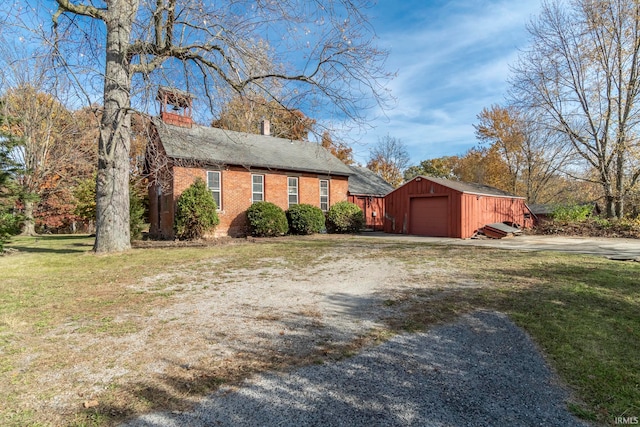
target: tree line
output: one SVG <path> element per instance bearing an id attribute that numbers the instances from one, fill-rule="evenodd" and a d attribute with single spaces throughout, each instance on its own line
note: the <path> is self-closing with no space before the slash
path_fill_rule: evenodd
<path id="1" fill-rule="evenodd" d="M 0 148 L 0 192 L 5 208 L 13 196 L 23 213 L 30 233 L 41 208 L 51 214 L 47 220 L 57 224 L 68 212 L 73 188 L 82 188 L 83 179 L 95 181 L 96 252 L 122 251 L 130 247 L 131 178 L 139 168 L 136 137 L 144 144 L 144 125 L 157 85 L 177 82 L 190 93 L 195 91 L 220 127 L 250 126 L 266 107 L 273 118 L 275 135 L 302 137 L 316 122 L 301 110 L 321 109 L 352 123 L 365 123 L 371 106 L 387 106 L 390 97 L 385 85 L 394 75 L 385 69 L 386 52 L 376 46 L 375 33 L 366 14 L 371 2 L 364 0 L 303 2 L 296 0 L 273 2 L 236 1 L 233 8 L 225 2 L 201 2 L 186 0 L 107 2 L 101 8 L 91 1 L 54 0 L 57 8 L 47 17 L 39 0 L 25 0 L 27 7 L 16 1 L 0 5 L 0 39 L 4 64 L 0 76 L 2 102 Z M 367 166 L 396 186 L 414 174 L 428 174 L 492 185 L 540 202 L 558 200 L 579 194 L 601 200 L 607 217 L 621 217 L 637 208 L 637 183 L 640 178 L 639 125 L 640 4 L 633 0 L 549 0 L 527 27 L 532 41 L 512 67 L 509 98 L 505 105 L 494 105 L 482 111 L 475 126 L 479 145 L 463 155 L 426 160 L 411 168 L 403 142 L 387 134 L 372 150 Z M 324 131 L 319 141 L 346 163 L 353 163 L 352 149 Z M 7 72 L 32 70 L 34 57 L 47 64 L 42 75 L 25 82 L 7 78 Z M 9 58 L 16 42 L 26 37 L 28 48 L 20 58 Z M 75 94 L 73 104 L 82 101 L 87 107 L 69 111 L 60 94 Z M 33 82 L 48 82 L 45 88 Z"/>
<path id="2" fill-rule="evenodd" d="M 503 105 L 496 104 L 481 110 L 474 125 L 478 145 L 462 154 L 424 160 L 417 165 L 409 166 L 410 159 L 403 141 L 388 135 L 379 139 L 371 150 L 367 166 L 396 187 L 418 175 L 427 175 L 489 185 L 525 197 L 530 204 L 596 203 L 607 218 L 621 218 L 626 215 L 637 216 L 640 211 L 640 192 L 637 187 L 640 176 L 640 140 L 638 136 L 640 109 L 637 102 L 640 88 L 640 3 L 630 0 L 607 0 L 594 2 L 585 0 L 561 1 L 544 2 L 540 14 L 529 22 L 530 43 L 512 66 L 509 96 Z M 338 155 L 336 147 L 326 138 L 327 145 Z M 346 156 L 346 162 L 353 162 L 352 157 Z"/>
<path id="3" fill-rule="evenodd" d="M 375 33 L 366 14 L 372 3 L 368 0 L 342 0 L 257 2 L 249 0 L 213 2 L 177 0 L 106 2 L 54 0 L 55 9 L 48 17 L 49 5 L 40 0 L 0 4 L 0 27 L 0 35 L 9 34 L 13 41 L 22 39 L 49 55 L 55 77 L 66 81 L 79 99 L 93 100 L 99 91 L 101 110 L 97 121 L 96 216 L 95 252 L 115 252 L 130 249 L 129 198 L 130 152 L 133 132 L 132 118 L 137 109 L 146 110 L 157 85 L 178 86 L 197 95 L 201 104 L 213 112 L 218 108 L 220 95 L 258 93 L 282 105 L 298 105 L 321 106 L 323 110 L 355 123 L 362 123 L 365 119 L 363 112 L 375 106 L 383 106 L 390 99 L 385 83 L 394 75 L 385 69 L 386 51 L 377 47 Z"/>
<path id="4" fill-rule="evenodd" d="M 96 106 L 84 108 L 74 111 L 68 109 L 50 94 L 40 90 L 29 84 L 23 84 L 5 91 L 0 99 L 0 168 L 2 179 L 0 183 L 0 207 L 5 223 L 19 223 L 19 230 L 15 229 L 16 225 L 4 225 L 26 235 L 51 232 L 94 232 L 96 212 L 95 193 L 97 162 L 96 141 L 97 137 L 96 120 L 101 114 L 101 108 Z M 129 157 L 131 194 L 142 199 L 144 191 L 143 160 L 148 119 L 142 115 L 135 115 L 133 119 L 134 136 Z"/>
<path id="5" fill-rule="evenodd" d="M 480 145 L 464 155 L 427 160 L 407 171 L 407 176 L 422 173 L 488 184 L 526 197 L 532 203 L 572 201 L 598 201 L 606 218 L 621 218 L 627 215 L 638 215 L 639 201 L 638 181 L 640 177 L 640 109 L 637 101 L 640 91 L 640 3 L 633 0 L 554 0 L 543 3 L 540 14 L 529 22 L 530 43 L 512 66 L 512 75 L 509 82 L 510 92 L 506 103 L 502 106 L 495 105 L 482 111 L 475 126 Z"/>
<path id="6" fill-rule="evenodd" d="M 478 121 L 474 125 L 476 138 L 480 143 L 463 154 L 429 159 L 405 170 L 404 179 L 409 180 L 418 175 L 423 175 L 488 185 L 526 198 L 529 204 L 555 204 L 588 202 L 598 199 L 597 187 L 587 181 L 568 176 L 567 171 L 575 170 L 576 157 L 562 140 L 561 136 L 543 132 L 539 126 L 527 120 L 517 108 L 494 105 L 482 110 L 477 117 Z"/>

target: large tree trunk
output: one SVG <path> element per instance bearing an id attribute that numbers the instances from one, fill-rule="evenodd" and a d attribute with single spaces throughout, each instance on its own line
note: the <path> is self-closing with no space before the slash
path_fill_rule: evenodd
<path id="1" fill-rule="evenodd" d="M 34 202 L 30 200 L 26 200 L 28 201 L 24 201 L 24 222 L 21 234 L 28 236 L 32 236 L 36 235 L 35 227 L 34 212 Z"/>
<path id="2" fill-rule="evenodd" d="M 98 168 L 96 187 L 96 238 L 93 250 L 98 253 L 123 251 L 130 249 L 129 206 L 129 161 L 130 137 L 130 96 L 131 78 L 127 54 L 133 20 L 137 9 L 137 0 L 109 2 L 107 25 L 106 67 L 104 93 L 104 112 L 102 117 L 99 141 Z"/>
<path id="3" fill-rule="evenodd" d="M 615 204 L 616 198 L 614 194 L 614 190 L 609 174 L 610 170 L 606 168 L 606 165 L 602 165 L 603 162 L 601 160 L 600 170 L 601 168 L 600 177 L 600 183 L 602 187 L 604 195 L 605 205 L 605 212 L 606 218 L 610 219 L 615 218 L 616 214 L 615 209 Z"/>
<path id="4" fill-rule="evenodd" d="M 624 157 L 623 152 L 627 152 L 624 142 L 618 145 L 623 147 L 619 149 L 617 154 L 616 165 L 616 191 L 615 214 L 617 218 L 624 218 L 624 201 L 625 197 L 624 186 L 625 175 L 624 166 Z"/>

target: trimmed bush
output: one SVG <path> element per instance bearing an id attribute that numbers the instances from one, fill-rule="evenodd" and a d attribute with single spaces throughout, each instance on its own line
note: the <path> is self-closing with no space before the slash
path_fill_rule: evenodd
<path id="1" fill-rule="evenodd" d="M 289 228 L 289 232 L 292 234 L 306 235 L 311 234 L 318 233 L 325 228 L 325 216 L 321 209 L 315 206 L 307 204 L 298 204 L 290 207 L 286 212 Z"/>
<path id="2" fill-rule="evenodd" d="M 327 214 L 327 227 L 330 232 L 337 233 L 355 233 L 362 229 L 365 223 L 364 214 L 360 207 L 350 202 L 344 201 L 343 202 L 339 202 L 331 206 Z"/>
<path id="3" fill-rule="evenodd" d="M 280 207 L 270 202 L 256 202 L 251 205 L 247 211 L 247 217 L 249 224 L 252 236 L 268 237 L 279 236 L 288 233 L 288 225 L 285 213 Z"/>
<path id="4" fill-rule="evenodd" d="M 179 239 L 195 239 L 202 238 L 206 231 L 210 230 L 220 222 L 216 211 L 217 207 L 212 195 L 205 183 L 202 179 L 197 178 L 195 182 L 180 195 L 177 202 L 177 209 L 174 229 Z"/>

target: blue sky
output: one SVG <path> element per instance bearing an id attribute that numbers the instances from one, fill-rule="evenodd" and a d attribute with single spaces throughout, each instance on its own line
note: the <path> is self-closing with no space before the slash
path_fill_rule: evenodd
<path id="1" fill-rule="evenodd" d="M 400 138 L 407 147 L 413 165 L 423 160 L 448 155 L 462 154 L 479 143 L 475 138 L 473 124 L 477 122 L 476 116 L 485 107 L 504 102 L 508 87 L 509 66 L 515 63 L 519 49 L 526 47 L 528 37 L 525 26 L 540 10 L 540 0 L 457 0 L 450 1 L 407 0 L 378 0 L 378 4 L 370 11 L 374 27 L 379 37 L 380 46 L 389 49 L 388 68 L 399 73 L 389 86 L 397 100 L 396 107 L 375 121 L 374 127 L 361 136 L 360 141 L 353 146 L 357 161 L 367 163 L 369 146 L 385 135 Z"/>
<path id="2" fill-rule="evenodd" d="M 368 159 L 370 146 L 386 135 L 400 138 L 408 148 L 412 164 L 417 164 L 422 160 L 449 155 L 462 154 L 479 143 L 475 138 L 473 124 L 478 122 L 476 117 L 483 108 L 504 102 L 508 86 L 509 66 L 515 63 L 519 49 L 526 47 L 528 37 L 525 26 L 540 10 L 542 0 L 377 0 L 377 4 L 367 12 L 378 37 L 379 46 L 390 51 L 387 66 L 388 70 L 397 72 L 397 76 L 388 86 L 397 101 L 395 108 L 384 112 L 372 111 L 370 117 L 372 128 L 353 136 L 357 141 L 351 143 L 357 161 L 365 165 Z"/>

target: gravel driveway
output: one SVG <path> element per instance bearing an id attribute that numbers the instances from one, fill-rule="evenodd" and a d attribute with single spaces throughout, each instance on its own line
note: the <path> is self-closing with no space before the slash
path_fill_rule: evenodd
<path id="1" fill-rule="evenodd" d="M 398 336 L 381 345 L 339 362 L 306 367 L 287 373 L 273 373 L 257 376 L 245 382 L 238 388 L 223 388 L 205 399 L 190 412 L 146 414 L 123 425 L 133 427 L 223 426 L 508 426 L 587 426 L 567 412 L 565 401 L 568 397 L 527 335 L 502 314 L 493 312 L 477 312 L 460 318 L 456 323 L 439 326 L 426 333 Z"/>
<path id="2" fill-rule="evenodd" d="M 394 234 L 379 232 L 361 233 L 360 237 L 388 241 L 395 241 L 457 246 L 476 246 L 489 247 L 508 250 L 531 251 L 551 251 L 599 256 L 614 260 L 629 261 L 635 261 L 640 262 L 640 239 L 587 237 L 534 235 L 523 235 L 510 238 L 498 239 L 466 239 L 431 237 Z"/>

